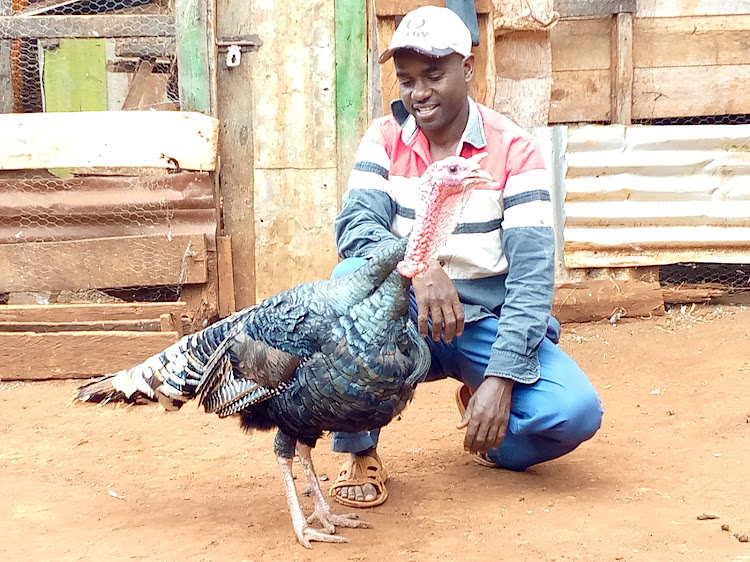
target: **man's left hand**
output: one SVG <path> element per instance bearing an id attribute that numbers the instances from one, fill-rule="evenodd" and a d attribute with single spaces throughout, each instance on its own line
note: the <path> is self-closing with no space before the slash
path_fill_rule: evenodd
<path id="1" fill-rule="evenodd" d="M 467 428 L 464 444 L 465 449 L 473 453 L 484 453 L 499 446 L 505 437 L 509 421 L 513 380 L 495 376 L 488 376 L 478 388 L 469 401 L 462 420 L 457 427 L 460 429 Z"/>

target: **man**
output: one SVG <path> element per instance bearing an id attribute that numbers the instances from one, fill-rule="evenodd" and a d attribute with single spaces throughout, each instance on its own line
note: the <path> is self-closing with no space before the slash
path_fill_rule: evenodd
<path id="1" fill-rule="evenodd" d="M 392 115 L 374 121 L 360 144 L 341 212 L 335 223 L 338 250 L 343 260 L 334 271 L 334 277 L 357 269 L 378 246 L 408 234 L 413 224 L 418 179 L 431 162 L 456 154 L 466 157 L 487 151 L 482 167 L 506 187 L 503 192 L 473 192 L 462 216 L 460 224 L 426 272 L 413 280 L 412 317 L 431 348 L 432 360 L 428 381 L 452 376 L 463 383 L 456 395 L 462 418 L 458 428 L 466 428 L 464 446 L 481 465 L 521 471 L 532 465 L 564 455 L 595 434 L 600 425 L 602 412 L 597 394 L 577 364 L 556 346 L 560 325 L 550 316 L 554 273 L 554 236 L 548 176 L 539 150 L 532 137 L 503 116 L 469 99 L 468 86 L 474 72 L 470 32 L 458 16 L 447 8 L 425 6 L 407 14 L 398 27 L 389 46 L 380 57 L 381 64 L 393 56 L 401 99 L 392 103 Z M 372 507 L 387 499 L 387 472 L 377 453 L 379 430 L 358 434 L 334 434 L 333 450 L 350 454 L 330 492 L 337 502 L 356 507 Z"/>

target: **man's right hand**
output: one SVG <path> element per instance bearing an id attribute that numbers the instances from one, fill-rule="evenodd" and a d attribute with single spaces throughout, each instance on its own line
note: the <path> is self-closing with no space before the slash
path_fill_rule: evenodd
<path id="1" fill-rule="evenodd" d="M 433 341 L 439 341 L 442 333 L 445 342 L 449 343 L 455 336 L 459 336 L 463 333 L 464 325 L 464 312 L 454 285 L 437 260 L 431 259 L 428 263 L 428 269 L 423 273 L 419 274 L 413 278 L 412 283 L 418 310 L 418 319 L 417 323 L 419 331 L 423 337 L 428 337 L 428 319 L 432 319 L 432 337 Z"/>

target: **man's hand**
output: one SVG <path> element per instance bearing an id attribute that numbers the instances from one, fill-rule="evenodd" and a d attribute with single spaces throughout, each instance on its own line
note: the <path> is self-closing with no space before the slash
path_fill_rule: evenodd
<path id="1" fill-rule="evenodd" d="M 442 333 L 445 342 L 449 343 L 455 336 L 459 336 L 463 333 L 464 325 L 464 313 L 454 284 L 436 260 L 432 259 L 428 262 L 428 270 L 414 277 L 412 281 L 418 312 L 418 327 L 420 334 L 424 337 L 428 337 L 428 319 L 432 319 L 432 337 L 433 341 L 439 341 Z"/>
<path id="2" fill-rule="evenodd" d="M 509 420 L 513 380 L 494 376 L 488 376 L 478 388 L 469 401 L 462 420 L 458 425 L 459 429 L 467 428 L 464 444 L 465 449 L 473 453 L 484 453 L 499 446 L 506 435 Z"/>

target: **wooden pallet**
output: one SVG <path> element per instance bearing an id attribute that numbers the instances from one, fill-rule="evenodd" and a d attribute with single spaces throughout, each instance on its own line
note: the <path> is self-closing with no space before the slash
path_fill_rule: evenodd
<path id="1" fill-rule="evenodd" d="M 129 303 L 34 305 L 0 305 L 0 380 L 32 380 L 86 378 L 116 371 L 136 364 L 172 344 L 184 334 L 186 303 L 182 302 L 164 303 Z"/>

